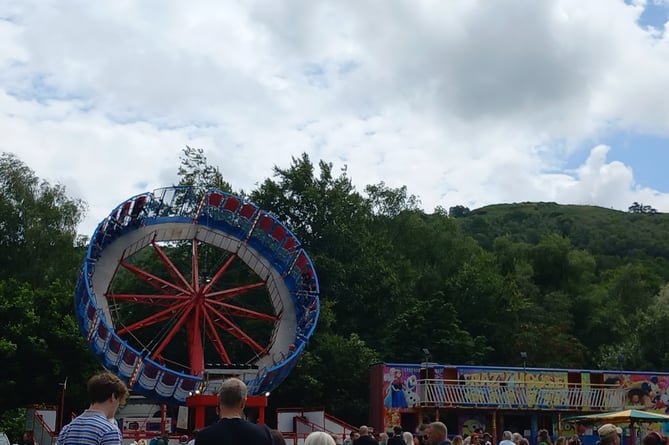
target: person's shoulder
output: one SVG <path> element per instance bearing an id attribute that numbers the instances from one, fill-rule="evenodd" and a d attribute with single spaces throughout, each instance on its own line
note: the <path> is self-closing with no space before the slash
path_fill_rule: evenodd
<path id="1" fill-rule="evenodd" d="M 273 439 L 270 431 L 268 427 L 264 425 L 257 424 L 244 420 L 243 419 L 239 425 L 239 429 L 243 431 L 247 436 L 249 440 L 248 444 L 256 444 L 261 445 L 266 444 L 270 445 L 273 444 Z"/>
<path id="2" fill-rule="evenodd" d="M 205 427 L 199 430 L 197 435 L 194 439 L 194 445 L 206 442 L 210 438 L 217 435 L 217 432 L 220 428 L 220 422 L 216 422 Z"/>
<path id="3" fill-rule="evenodd" d="M 254 430 L 259 434 L 265 436 L 269 437 L 271 440 L 271 433 L 268 427 L 267 426 L 258 424 L 246 421 L 243 421 L 243 424 L 246 428 Z"/>

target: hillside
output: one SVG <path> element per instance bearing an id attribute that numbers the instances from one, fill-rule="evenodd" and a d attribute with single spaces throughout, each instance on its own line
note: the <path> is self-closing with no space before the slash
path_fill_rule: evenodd
<path id="1" fill-rule="evenodd" d="M 458 220 L 464 233 L 476 239 L 483 248 L 491 251 L 493 242 L 498 236 L 509 235 L 513 241 L 534 244 L 538 243 L 542 237 L 550 233 L 556 233 L 569 239 L 575 248 L 589 251 L 597 259 L 599 267 L 606 269 L 627 263 L 632 259 L 652 263 L 652 267 L 669 281 L 669 214 L 636 214 L 593 206 L 567 205 L 540 202 L 536 203 L 501 204 L 487 206 L 472 211 Z"/>

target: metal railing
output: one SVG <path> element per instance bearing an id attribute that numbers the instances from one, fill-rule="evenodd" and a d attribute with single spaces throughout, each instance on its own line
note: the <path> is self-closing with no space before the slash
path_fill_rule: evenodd
<path id="1" fill-rule="evenodd" d="M 605 410 L 622 409 L 625 405 L 625 392 L 622 388 L 610 385 L 593 385 L 585 387 L 563 384 L 515 382 L 511 384 L 497 381 L 453 381 L 432 379 L 418 381 L 417 390 L 421 406 L 467 407 L 526 409 L 583 410 Z"/>

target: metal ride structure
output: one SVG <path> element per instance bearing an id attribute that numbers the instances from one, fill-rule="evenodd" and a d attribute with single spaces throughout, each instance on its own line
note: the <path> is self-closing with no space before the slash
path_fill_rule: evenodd
<path id="1" fill-rule="evenodd" d="M 245 380 L 250 394 L 257 395 L 272 391 L 287 377 L 314 331 L 320 311 L 318 279 L 311 260 L 294 234 L 274 216 L 245 199 L 216 189 L 200 190 L 191 187 L 173 186 L 137 195 L 120 204 L 97 227 L 89 244 L 75 292 L 75 308 L 80 329 L 90 348 L 102 365 L 122 378 L 132 390 L 154 400 L 171 404 L 183 404 L 190 395 L 199 393 L 207 382 L 208 369 L 223 368 Z"/>

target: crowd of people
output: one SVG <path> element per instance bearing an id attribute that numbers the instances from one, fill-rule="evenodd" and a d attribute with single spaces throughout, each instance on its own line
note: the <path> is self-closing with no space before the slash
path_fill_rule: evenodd
<path id="1" fill-rule="evenodd" d="M 114 417 L 119 407 L 124 404 L 129 392 L 124 382 L 112 373 L 106 372 L 93 376 L 87 383 L 90 407 L 62 429 L 57 440 L 57 445 L 122 445 L 122 436 Z M 192 438 L 181 436 L 179 445 L 217 445 L 221 443 L 252 445 L 285 445 L 285 441 L 280 432 L 248 421 L 244 417 L 244 410 L 247 397 L 247 388 L 244 382 L 235 378 L 229 378 L 222 383 L 218 397 L 218 421 L 196 432 Z M 464 436 L 456 435 L 449 438 L 447 427 L 444 423 L 437 421 L 419 426 L 415 433 L 404 431 L 399 426 L 388 432 L 382 432 L 376 435 L 365 425 L 354 431 L 342 442 L 340 436 L 320 431 L 309 433 L 303 445 L 493 445 L 493 437 L 484 431 Z M 621 445 L 622 429 L 612 424 L 605 424 L 598 428 L 598 445 Z M 560 436 L 553 442 L 548 430 L 541 429 L 536 439 L 536 445 L 582 445 L 578 434 L 568 438 Z M 530 445 L 529 440 L 518 433 L 504 431 L 498 445 Z M 651 431 L 643 437 L 642 445 L 669 445 L 668 438 L 658 432 Z M 167 445 L 167 438 L 157 438 L 151 443 L 143 443 L 141 439 L 137 445 Z M 32 436 L 24 439 L 23 445 L 37 445 Z"/>
<path id="2" fill-rule="evenodd" d="M 386 445 L 494 445 L 492 434 L 481 430 L 469 435 L 459 435 L 449 436 L 447 428 L 442 422 L 432 422 L 432 423 L 420 425 L 414 433 L 403 431 L 401 427 L 395 427 L 391 432 L 383 432 L 377 435 L 372 434 L 366 426 L 362 426 L 358 431 L 352 431 L 343 443 L 336 437 L 333 437 L 333 442 L 326 442 L 332 445 L 367 445 L 371 444 Z M 624 445 L 622 438 L 622 429 L 612 424 L 605 424 L 598 428 L 597 433 L 598 437 L 597 445 Z M 580 438 L 577 434 L 570 437 L 560 436 L 553 440 L 547 429 L 540 429 L 534 443 L 538 445 L 583 445 Z M 504 431 L 497 445 L 530 445 L 530 440 L 519 433 Z M 669 438 L 660 432 L 650 431 L 641 440 L 641 445 L 669 445 Z"/>

